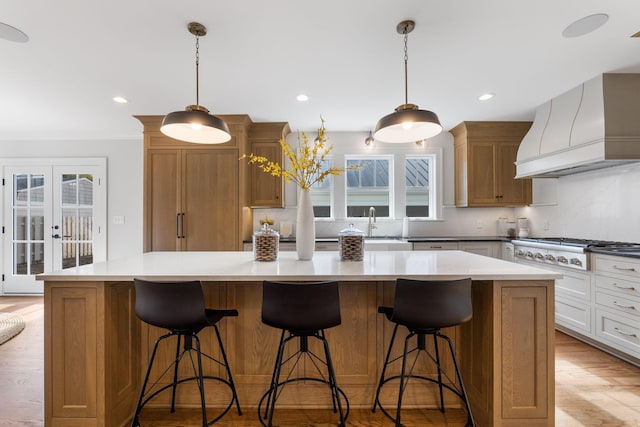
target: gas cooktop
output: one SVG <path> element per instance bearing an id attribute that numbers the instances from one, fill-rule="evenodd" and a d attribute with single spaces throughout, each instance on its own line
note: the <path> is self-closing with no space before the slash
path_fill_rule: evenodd
<path id="1" fill-rule="evenodd" d="M 528 242 L 545 243 L 554 245 L 571 246 L 585 248 L 640 248 L 640 244 L 634 243 L 585 239 L 557 237 L 542 237 L 540 238 L 523 238 L 517 239 L 521 242 Z"/>

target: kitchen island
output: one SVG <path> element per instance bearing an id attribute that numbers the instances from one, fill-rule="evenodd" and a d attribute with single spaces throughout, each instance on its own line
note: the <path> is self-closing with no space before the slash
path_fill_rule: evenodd
<path id="1" fill-rule="evenodd" d="M 261 324 L 261 280 L 300 281 L 335 280 L 340 282 L 342 324 L 327 331 L 339 385 L 346 393 L 353 407 L 370 407 L 392 327 L 376 310 L 379 305 L 392 305 L 395 278 L 400 277 L 420 279 L 473 279 L 473 321 L 446 331 L 455 341 L 475 420 L 479 426 L 554 426 L 554 280 L 562 276 L 557 273 L 459 251 L 399 251 L 395 252 L 366 252 L 362 262 L 341 262 L 337 252 L 317 252 L 312 261 L 297 261 L 295 253 L 281 252 L 276 262 L 255 262 L 251 252 L 157 252 L 40 275 L 45 282 L 45 426 L 88 426 L 113 427 L 126 425 L 134 409 L 142 374 L 152 345 L 161 330 L 139 322 L 134 313 L 133 277 L 151 280 L 203 280 L 208 307 L 238 308 L 240 317 L 223 319 L 221 329 L 241 404 L 249 417 L 269 383 L 279 332 Z M 324 407 L 331 404 L 324 390 L 299 397 L 294 388 L 282 395 L 279 405 L 294 407 Z M 405 395 L 405 406 L 437 407 L 437 387 L 422 388 Z M 178 387 L 177 406 L 197 407 L 199 398 L 196 391 Z M 207 391 L 208 402 L 212 407 L 224 405 L 226 396 L 221 396 L 219 385 L 211 384 Z M 161 349 L 157 366 L 167 366 L 175 350 L 169 346 Z M 204 350 L 214 351 L 209 330 L 201 333 Z M 396 387 L 390 386 L 380 400 L 389 404 L 395 400 Z M 169 397 L 161 395 L 147 406 L 167 406 Z M 459 406 L 458 400 L 448 395 L 446 405 Z M 427 373 L 434 371 L 429 365 L 415 367 Z M 210 365 L 206 369 L 217 373 L 218 366 Z"/>

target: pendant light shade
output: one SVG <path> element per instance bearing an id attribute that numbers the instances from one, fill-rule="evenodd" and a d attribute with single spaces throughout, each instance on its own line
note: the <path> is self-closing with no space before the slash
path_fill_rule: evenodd
<path id="1" fill-rule="evenodd" d="M 199 37 L 206 35 L 206 29 L 203 25 L 193 22 L 188 25 L 189 32 L 196 36 L 196 105 L 190 105 L 186 107 L 184 111 L 178 111 L 167 114 L 164 119 L 160 129 L 162 133 L 172 138 L 187 142 L 205 144 L 215 144 L 227 142 L 231 139 L 231 135 L 228 126 L 225 121 L 220 118 L 210 114 L 207 108 L 199 104 Z"/>
<path id="2" fill-rule="evenodd" d="M 426 110 L 421 110 L 417 105 L 408 103 L 408 86 L 407 69 L 408 62 L 407 47 L 408 35 L 415 27 L 414 21 L 404 21 L 397 25 L 397 32 L 404 35 L 405 54 L 404 58 L 405 72 L 405 104 L 398 106 L 393 113 L 385 116 L 379 120 L 376 126 L 374 134 L 375 139 L 383 142 L 392 143 L 403 143 L 414 142 L 430 138 L 438 134 L 442 131 L 442 127 L 438 118 L 434 112 Z"/>

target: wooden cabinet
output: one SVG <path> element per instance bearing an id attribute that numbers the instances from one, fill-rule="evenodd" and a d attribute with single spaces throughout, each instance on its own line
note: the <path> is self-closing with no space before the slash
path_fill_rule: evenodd
<path id="1" fill-rule="evenodd" d="M 239 164 L 237 150 L 229 149 L 152 149 L 147 151 L 147 162 L 149 177 L 147 188 L 150 193 L 150 234 L 147 239 L 149 251 L 173 250 L 184 251 L 219 250 L 237 250 L 237 234 L 240 215 L 238 204 L 239 191 L 238 186 Z"/>
<path id="2" fill-rule="evenodd" d="M 248 132 L 252 123 L 247 115 L 222 116 L 229 126 L 233 137 L 228 143 L 212 145 L 194 144 L 177 141 L 162 134 L 159 129 L 163 116 L 136 116 L 144 125 L 144 178 L 144 251 L 184 251 L 241 250 L 243 240 L 251 229 L 251 215 L 246 213 L 248 204 L 248 166 L 238 158 L 247 150 Z"/>
<path id="3" fill-rule="evenodd" d="M 480 207 L 523 206 L 531 203 L 531 179 L 515 179 L 516 171 L 515 162 L 519 145 L 521 141 L 531 126 L 531 122 L 463 122 L 451 130 L 454 137 L 455 195 L 455 203 L 457 207 Z"/>
<path id="4" fill-rule="evenodd" d="M 258 156 L 263 156 L 282 165 L 284 160 L 283 153 L 279 141 L 285 138 L 289 131 L 289 127 L 287 123 L 279 122 L 271 123 L 253 123 L 249 132 L 249 141 L 251 153 Z M 282 178 L 269 175 L 264 172 L 257 167 L 253 166 L 250 169 L 250 206 L 262 208 L 284 208 L 284 183 Z"/>

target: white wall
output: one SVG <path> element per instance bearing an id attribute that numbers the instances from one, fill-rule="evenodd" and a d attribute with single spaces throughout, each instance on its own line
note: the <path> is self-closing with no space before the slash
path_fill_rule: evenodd
<path id="1" fill-rule="evenodd" d="M 56 141 L 20 141 L 16 142 L 0 141 L 0 157 L 7 158 L 86 157 L 107 157 L 107 173 L 108 187 L 107 202 L 108 250 L 107 255 L 109 260 L 143 252 L 143 142 L 141 133 L 140 139 L 126 140 Z M 113 225 L 113 216 L 125 216 L 125 223 L 121 225 Z"/>
<path id="2" fill-rule="evenodd" d="M 537 236 L 578 238 L 632 242 L 640 242 L 640 163 L 622 166 L 551 179 L 534 179 L 534 202 L 543 200 L 543 204 L 515 210 L 518 216 L 527 216 L 530 220 L 532 234 Z M 548 223 L 549 229 L 545 231 L 545 223 Z M 542 181 L 543 185 L 535 185 Z"/>
<path id="3" fill-rule="evenodd" d="M 411 144 L 387 144 L 376 142 L 373 147 L 368 147 L 363 143 L 369 133 L 361 132 L 327 132 L 328 144 L 335 146 L 333 152 L 337 154 L 388 154 L 392 153 L 417 154 L 430 149 L 441 149 L 443 154 L 443 211 L 442 220 L 434 221 L 411 221 L 409 227 L 410 237 L 432 236 L 436 237 L 447 236 L 495 236 L 497 232 L 497 221 L 499 217 L 514 218 L 514 208 L 454 208 L 454 160 L 453 137 L 449 132 L 444 132 L 429 140 L 424 148 Z M 296 216 L 296 188 L 294 184 L 285 185 L 285 201 L 287 209 L 254 209 L 254 230 L 259 229 L 259 220 L 267 216 L 275 221 L 274 227 L 278 228 L 280 221 L 295 224 Z M 343 220 L 334 221 L 316 220 L 316 233 L 318 237 L 336 236 L 339 231 L 347 227 L 351 221 Z M 377 221 L 374 235 L 383 236 L 399 236 L 402 231 L 402 218 L 394 220 L 381 219 Z M 366 231 L 368 218 L 353 220 L 357 228 Z M 297 144 L 295 131 L 289 135 L 288 142 L 293 145 Z M 315 138 L 315 134 L 309 134 L 310 139 Z"/>

